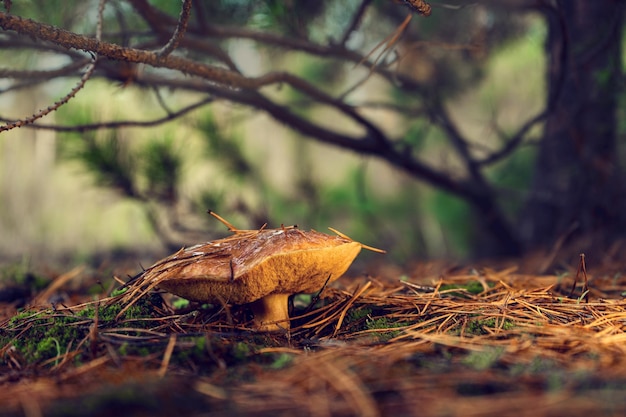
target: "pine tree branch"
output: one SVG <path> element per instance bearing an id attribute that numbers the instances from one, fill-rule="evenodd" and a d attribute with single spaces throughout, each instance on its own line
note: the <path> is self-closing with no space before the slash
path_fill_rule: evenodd
<path id="1" fill-rule="evenodd" d="M 184 0 L 177 26 L 171 38 L 164 47 L 160 49 L 157 53 L 162 59 L 174 51 L 180 42 L 183 37 L 186 30 L 190 15 L 191 8 L 192 4 L 192 0 Z"/>
<path id="2" fill-rule="evenodd" d="M 95 130 L 114 129 L 129 127 L 147 127 L 156 126 L 176 120 L 185 115 L 214 101 L 214 97 L 209 97 L 191 105 L 185 107 L 175 112 L 172 112 L 163 117 L 151 120 L 144 121 L 130 120 L 103 122 L 71 126 L 56 124 L 30 124 L 23 127 L 42 130 L 48 130 L 60 132 L 82 132 Z M 17 121 L 0 117 L 0 121 L 8 123 L 16 123 Z"/>

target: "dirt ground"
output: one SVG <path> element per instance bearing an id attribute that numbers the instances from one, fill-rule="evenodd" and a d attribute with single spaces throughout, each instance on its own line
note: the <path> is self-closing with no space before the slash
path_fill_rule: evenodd
<path id="1" fill-rule="evenodd" d="M 127 271 L 109 265 L 33 273 L 5 266 L 0 297 L 0 416 L 144 415 L 237 416 L 246 415 L 357 416 L 617 416 L 626 413 L 626 300 L 626 281 L 620 265 L 583 270 L 577 261 L 557 275 L 522 274 L 520 266 L 455 267 L 441 263 L 421 263 L 404 270 L 380 265 L 369 276 L 345 277 L 328 287 L 318 296 L 294 296 L 290 332 L 262 333 L 251 328 L 251 312 L 245 307 L 188 303 L 169 294 L 151 293 L 123 313 L 113 274 L 123 277 Z"/>

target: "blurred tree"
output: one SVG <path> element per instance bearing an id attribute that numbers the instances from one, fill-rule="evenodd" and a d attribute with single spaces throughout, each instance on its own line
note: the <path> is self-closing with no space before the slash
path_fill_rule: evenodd
<path id="1" fill-rule="evenodd" d="M 480 247 L 483 254 L 513 255 L 539 244 L 549 246 L 575 229 L 580 235 L 604 231 L 606 236 L 624 232 L 624 203 L 617 152 L 616 107 L 621 78 L 621 44 L 624 2 L 615 0 L 483 0 L 468 4 L 432 3 L 433 9 L 423 0 L 399 1 L 386 0 L 322 1 L 224 0 L 212 2 L 184 0 L 179 11 L 171 1 L 121 0 L 82 2 L 50 10 L 47 1 L 5 2 L 6 12 L 0 13 L 0 47 L 57 56 L 62 67 L 33 70 L 24 66 L 0 70 L 0 76 L 10 80 L 7 92 L 59 78 L 82 75 L 79 84 L 55 104 L 31 116 L 6 121 L 0 132 L 22 126 L 60 131 L 79 131 L 162 124 L 220 99 L 254 107 L 306 137 L 386 161 L 422 181 L 467 203 L 474 211 L 477 226 L 471 228 L 488 237 Z M 520 123 L 516 131 L 506 134 L 494 126 L 502 141 L 500 148 L 467 137 L 448 104 L 481 78 L 484 63 L 492 50 L 526 27 L 522 15 L 526 12 L 540 12 L 547 25 L 548 92 L 544 108 Z M 127 120 L 73 125 L 38 122 L 42 117 L 69 102 L 91 77 L 103 77 L 129 87 L 155 90 L 166 116 L 150 121 Z M 522 145 L 530 143 L 529 134 L 544 125 L 544 134 L 538 149 L 534 183 L 529 187 L 526 208 L 510 214 L 504 209 L 509 199 L 490 176 L 493 167 L 511 160 Z M 196 103 L 172 112 L 160 93 L 166 90 L 186 92 L 200 97 Z M 425 150 L 426 135 L 444 141 L 451 163 L 435 164 Z M 267 57 L 260 66 L 237 58 L 235 45 L 250 41 Z M 367 101 L 358 95 L 373 80 L 386 82 L 388 100 Z M 286 54 L 315 59 L 320 65 L 282 70 Z M 153 160 L 176 165 L 176 157 L 168 158 L 168 147 L 159 145 L 149 149 Z M 151 184 L 154 194 L 173 197 L 173 184 L 151 173 L 160 184 Z M 391 126 L 380 122 L 369 111 L 383 108 L 402 121 Z M 233 147 L 218 145 L 219 135 L 207 136 L 214 152 L 232 152 Z M 330 109 L 336 117 L 330 124 L 310 109 Z M 230 158 L 244 169 L 247 161 Z M 90 19 L 78 19 L 88 8 Z M 440 53 L 449 50 L 461 51 L 455 54 Z M 115 185 L 125 187 L 117 177 Z"/>
<path id="2" fill-rule="evenodd" d="M 540 143 L 533 183 L 522 225 L 523 239 L 529 244 L 549 244 L 572 233 L 597 234 L 603 239 L 615 240 L 624 234 L 626 223 L 624 189 L 618 151 L 617 130 L 617 105 L 622 77 L 622 30 L 625 2 L 610 0 L 592 1 L 562 1 L 557 2 L 558 7 L 544 7 L 549 30 L 547 44 L 549 57 L 548 86 L 548 112 L 543 139 Z"/>

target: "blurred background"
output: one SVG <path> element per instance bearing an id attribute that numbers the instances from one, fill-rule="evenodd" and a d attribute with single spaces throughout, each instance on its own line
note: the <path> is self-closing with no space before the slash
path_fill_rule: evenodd
<path id="1" fill-rule="evenodd" d="M 186 34 L 172 56 L 234 72 L 249 80 L 269 74 L 287 74 L 291 77 L 259 86 L 230 85 L 223 79 L 202 78 L 176 70 L 100 58 L 94 74 L 74 98 L 31 126 L 0 132 L 0 254 L 3 261 L 18 262 L 57 259 L 75 263 L 120 257 L 157 258 L 181 247 L 227 235 L 224 226 L 205 213 L 214 210 L 239 228 L 278 227 L 282 224 L 325 231 L 329 225 L 364 243 L 388 250 L 385 262 L 403 264 L 420 259 L 518 255 L 538 247 L 550 248 L 577 233 L 582 237 L 602 230 L 602 241 L 610 246 L 624 230 L 620 158 L 624 151 L 624 123 L 622 6 L 609 2 L 516 1 L 430 2 L 431 15 L 419 14 L 420 1 L 272 1 L 222 0 L 193 2 Z M 0 34 L 3 73 L 0 82 L 0 115 L 4 121 L 24 119 L 62 98 L 78 82 L 91 55 L 5 29 Z M 104 42 L 145 50 L 157 50 L 170 39 L 179 18 L 182 2 L 108 0 L 102 21 Z M 93 38 L 98 20 L 98 1 L 12 1 L 10 13 Z"/>

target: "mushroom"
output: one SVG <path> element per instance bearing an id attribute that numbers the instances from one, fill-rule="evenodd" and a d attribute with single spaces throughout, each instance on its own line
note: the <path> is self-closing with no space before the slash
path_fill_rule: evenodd
<path id="1" fill-rule="evenodd" d="M 302 231 L 295 226 L 267 229 L 263 226 L 260 230 L 238 230 L 214 212 L 208 212 L 226 225 L 234 234 L 226 238 L 185 248 L 147 268 L 140 276 L 137 283 L 152 288 L 157 286 L 171 293 L 192 301 L 215 303 L 250 304 L 253 312 L 255 325 L 259 330 L 268 331 L 287 330 L 290 326 L 288 310 L 288 296 L 298 293 L 312 293 L 322 288 L 326 282 L 334 281 L 346 271 L 362 248 L 384 253 L 384 251 L 361 244 L 332 229 L 338 236 L 333 236 L 315 231 Z"/>

